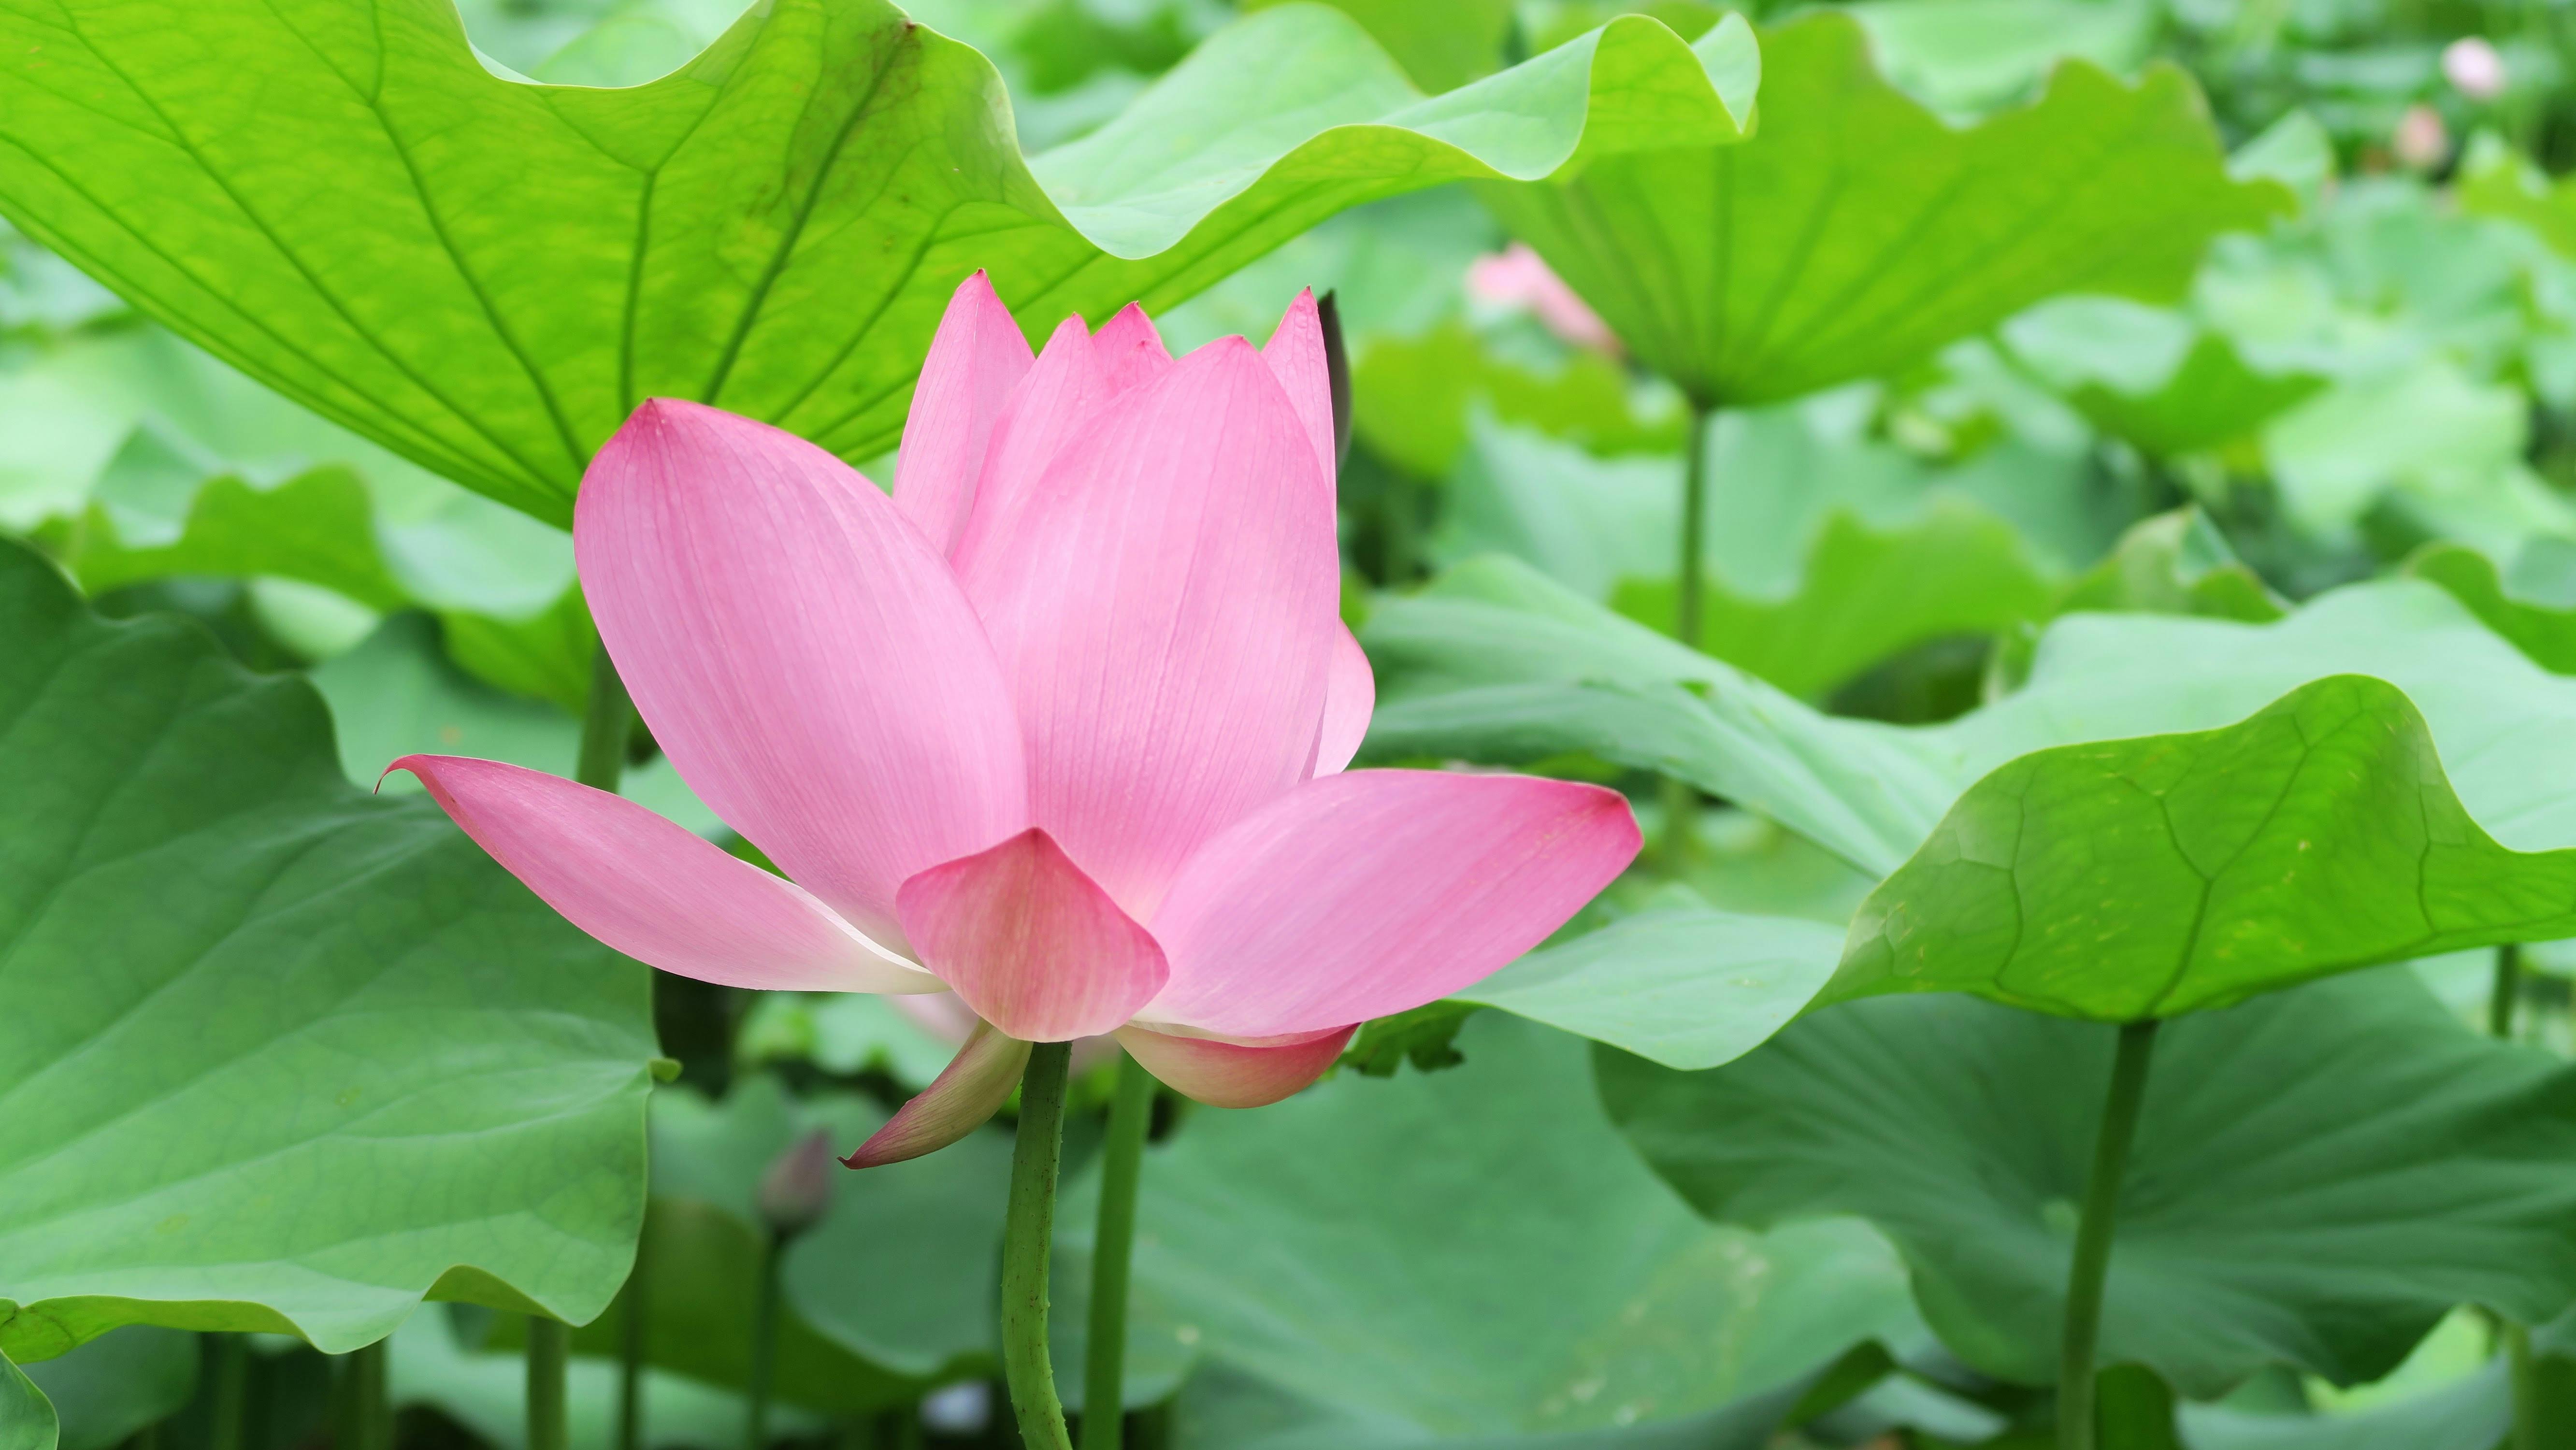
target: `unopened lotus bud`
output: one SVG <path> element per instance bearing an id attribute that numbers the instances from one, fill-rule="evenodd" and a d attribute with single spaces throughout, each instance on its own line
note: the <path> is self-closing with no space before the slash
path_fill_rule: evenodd
<path id="1" fill-rule="evenodd" d="M 2428 170 L 2438 165 L 2448 154 L 2449 142 L 2447 131 L 2439 113 L 2430 106 L 2419 103 L 2407 108 L 2399 120 L 2392 136 L 2392 151 L 2399 162 L 2412 169 Z"/>
<path id="2" fill-rule="evenodd" d="M 819 1127 L 798 1138 L 776 1156 L 762 1175 L 756 1197 L 759 1213 L 772 1230 L 782 1237 L 793 1236 L 812 1226 L 828 1207 L 831 1185 L 830 1172 L 835 1159 L 829 1134 Z"/>

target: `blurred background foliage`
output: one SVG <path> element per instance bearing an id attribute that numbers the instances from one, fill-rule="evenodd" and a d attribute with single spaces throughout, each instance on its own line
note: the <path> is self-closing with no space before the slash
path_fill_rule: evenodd
<path id="1" fill-rule="evenodd" d="M 1889 81 L 1954 125 L 2028 106 L 2070 56 L 2126 76 L 2169 62 L 2194 78 L 2236 175 L 2282 182 L 2298 214 L 2217 238 L 2175 301 L 2054 297 L 1883 375 L 1716 417 L 1701 647 L 1829 712 L 1909 724 L 1945 720 L 2013 688 L 2045 623 L 2075 609 L 2269 619 L 2336 584 L 2403 571 L 2442 586 L 2547 670 L 2576 673 L 2576 187 L 2576 8 L 2562 0 L 1862 0 L 1850 5 Z M 1141 1443 L 1248 1450 L 1422 1445 L 1588 1447 L 2033 1444 L 2036 1396 L 1962 1364 L 1918 1317 L 1897 1251 L 1857 1218 L 1757 1230 L 1706 1223 L 1643 1167 L 1600 1110 L 1574 1040 L 1497 1014 L 1441 1007 L 1363 1038 L 1357 1070 L 1262 1115 L 1209 1114 L 1166 1101 L 1149 1182 L 1129 1380 Z M 563 534 L 396 457 L 245 380 L 15 233 L 0 235 L 0 525 L 55 557 L 107 614 L 189 613 L 256 670 L 306 669 L 329 702 L 352 780 L 410 749 L 477 754 L 568 772 L 594 643 Z M 763 1252 L 790 1256 L 777 1430 L 819 1445 L 998 1445 L 989 1280 L 1005 1140 L 993 1129 L 948 1154 L 839 1184 L 831 1212 L 794 1244 L 772 1244 L 746 1185 L 807 1126 L 852 1143 L 946 1060 L 942 1030 L 871 998 L 746 997 L 665 977 L 656 1010 L 681 1081 L 657 1095 L 647 1267 L 629 1301 L 576 1339 L 574 1443 L 607 1446 L 621 1324 L 643 1323 L 647 1444 L 739 1445 L 743 1284 Z M 1674 524 L 1690 405 L 1548 287 L 1478 193 L 1452 186 L 1345 212 L 1165 316 L 1174 348 L 1269 326 L 1299 286 L 1335 292 L 1353 360 L 1355 442 L 1341 482 L 1350 612 L 1472 556 L 1510 554 L 1572 593 L 1664 630 L 1675 625 Z M 328 1433 L 332 1388 L 325 1358 L 291 1340 L 133 1327 L 29 1370 L 62 1412 L 64 1450 L 104 1450 L 146 1430 L 157 1450 L 288 1450 Z M 994 60 L 1030 153 L 1086 135 L 1237 13 L 1219 0 L 919 0 L 910 13 Z M 2489 1448 L 2502 1430 L 2482 1322 L 2459 1311 L 2383 1383 L 2346 1390 L 2275 1368 L 2144 1445 Z M 491 66 L 548 82 L 629 85 L 671 70 L 732 21 L 731 0 L 463 0 L 465 29 Z M 1722 13 L 1704 0 L 1337 0 L 1431 93 L 1461 85 L 1633 10 L 1697 36 Z M 1690 901 L 1840 924 L 1871 879 L 1757 816 L 1710 804 L 1688 828 L 1696 850 L 1679 882 L 1622 884 L 1578 926 Z M 512 1329 L 485 1311 L 430 1306 L 392 1341 L 404 1447 L 520 1443 Z M 2526 1037 L 2565 1052 L 2570 955 L 2534 950 Z M 726 835 L 638 733 L 629 793 L 713 835 Z M 1057 1324 L 1080 1325 L 1085 1144 L 1076 1125 Z M 2484 955 L 2416 969 L 2461 1018 L 2485 1009 Z M 1640 785 L 1599 759 L 1548 766 Z M 247 1404 L 246 1440 L 215 1429 Z"/>

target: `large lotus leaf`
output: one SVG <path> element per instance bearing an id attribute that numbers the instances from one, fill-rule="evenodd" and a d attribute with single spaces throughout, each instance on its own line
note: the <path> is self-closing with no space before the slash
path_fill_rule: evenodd
<path id="1" fill-rule="evenodd" d="M 1597 160 L 1571 181 L 1481 188 L 1508 227 L 1531 242 L 1646 363 L 1710 405 L 1734 406 L 1786 398 L 1905 366 L 2046 296 L 2079 291 L 2166 297 L 2180 292 L 2214 232 L 2259 225 L 2291 203 L 2277 183 L 2231 181 L 2198 92 L 2178 69 L 2156 66 L 2133 88 L 2078 60 L 2057 67 L 2043 100 L 1966 131 L 1952 130 L 1875 73 L 1859 22 L 1825 13 L 1765 30 L 1760 141 L 1738 149 L 1682 145 Z"/>
<path id="2" fill-rule="evenodd" d="M 2470 1033 L 2403 970 L 2351 976 L 2166 1025 L 2158 1037 L 2141 1123 L 2122 1192 L 2102 1326 L 2102 1361 L 2150 1365 L 2188 1395 L 2207 1398 L 2268 1363 L 2288 1362 L 2341 1384 L 2380 1378 L 2455 1304 L 2481 1303 L 2528 1323 L 2554 1317 L 2576 1292 L 2576 1181 L 2563 1168 L 2576 1146 L 2576 1074 L 2546 1055 Z M 1712 1218 L 1757 1225 L 1846 1212 L 1869 1216 L 1901 1246 L 1923 1311 L 1953 1351 L 1987 1372 L 2032 1385 L 2053 1380 L 2072 1236 L 2091 1158 L 2115 1034 L 2113 1030 L 1944 995 L 1859 1002 L 1808 1018 L 1730 1066 L 1686 1075 L 1603 1049 L 1595 1057 L 1607 1110 L 1658 1169 Z"/>
<path id="3" fill-rule="evenodd" d="M 2115 73 L 2126 72 L 2147 56 L 2160 17 L 2153 6 L 2128 0 L 1865 0 L 1848 8 L 1865 26 L 1892 82 L 1945 115 L 1973 115 L 2027 99 L 2058 61 L 2076 56 Z"/>
<path id="4" fill-rule="evenodd" d="M 2131 395 L 2093 382 L 2080 386 L 2069 399 L 2097 427 L 2160 459 L 2213 450 L 2249 439 L 2270 420 L 2310 398 L 2325 386 L 2323 379 L 2300 373 L 2277 375 L 2252 370 L 2223 334 L 2203 334 L 2160 386 Z"/>
<path id="5" fill-rule="evenodd" d="M 159 327 L 133 324 L 25 354 L 0 376 L 0 520 L 25 531 L 53 521 L 64 557 L 97 589 L 180 570 L 232 577 L 269 573 L 325 585 L 378 608 L 391 598 L 432 608 L 523 617 L 547 606 L 573 579 L 571 548 L 566 535 L 447 482 L 266 389 Z"/>
<path id="6" fill-rule="evenodd" d="M 1802 1225 L 1769 1235 L 1703 1225 L 1638 1163 L 1599 1114 L 1579 1040 L 1489 1012 L 1464 1029 L 1465 1066 L 1384 1080 L 1342 1075 L 1282 1104 L 1255 1112 L 1195 1111 L 1145 1167 L 1136 1262 L 1138 1282 L 1208 1358 L 1423 1439 L 1570 1432 L 1682 1419 L 1786 1384 L 1862 1341 L 1907 1333 L 1900 1279 L 1877 1237 L 1850 1222 Z"/>
<path id="7" fill-rule="evenodd" d="M 1420 87 L 1429 92 L 1444 91 L 1494 71 L 1515 21 L 1513 0 L 1443 0 L 1426 4 L 1419 0 L 1321 0 L 1361 23 Z M 1245 9 L 1262 9 L 1281 0 L 1250 0 Z"/>
<path id="8" fill-rule="evenodd" d="M 2561 675 L 2576 674 L 2576 609 L 2525 597 L 2514 589 L 2485 555 L 2464 545 L 2434 542 L 2407 559 L 2405 573 L 2440 586 L 2499 635 L 2515 644 L 2532 662 Z"/>
<path id="9" fill-rule="evenodd" d="M 1846 511 L 1831 514 L 1809 548 L 1797 592 L 1779 600 L 1740 594 L 1717 580 L 1704 590 L 1700 648 L 1798 696 L 1815 698 L 1907 648 L 1952 635 L 1991 633 L 2046 616 L 2055 591 L 2012 524 L 1959 498 L 1942 498 L 1907 523 L 1879 528 Z M 1622 613 L 1659 627 L 1669 627 L 1677 615 L 1677 586 L 1668 579 L 1625 581 L 1611 600 Z"/>
<path id="10" fill-rule="evenodd" d="M 1877 876 L 1895 869 L 1956 793 L 1939 752 L 1922 752 L 1904 732 L 1824 716 L 1776 688 L 1567 591 L 1518 561 L 1492 556 L 1453 568 L 1417 595 L 1381 599 L 1361 632 L 1380 677 L 1380 701 L 1365 748 L 1371 758 L 1435 757 L 1518 763 L 1574 751 L 1676 777 L 1776 820 Z"/>
<path id="11" fill-rule="evenodd" d="M 425 1314 L 404 1325 L 389 1341 L 388 1391 L 395 1406 L 432 1405 L 499 1450 L 527 1450 L 526 1361 L 518 1351 L 468 1350 L 446 1325 Z M 746 1409 L 740 1394 L 647 1365 L 641 1377 L 640 1444 L 658 1450 L 746 1450 Z M 566 1450 L 614 1450 L 621 1368 L 613 1358 L 573 1357 L 566 1374 Z M 790 1403 L 772 1404 L 772 1425 L 783 1435 L 818 1435 L 826 1422 Z"/>
<path id="12" fill-rule="evenodd" d="M 1591 1430 L 1433 1436 L 1401 1417 L 1294 1393 L 1221 1364 L 1199 1372 L 1184 1387 L 1171 1408 L 1175 1444 L 1199 1450 L 1497 1450 L 1768 1450 L 1800 1409 L 1802 1398 L 1820 1376 L 1811 1375 L 1774 1390 L 1746 1397 L 1714 1411 L 1682 1418 Z"/>
<path id="13" fill-rule="evenodd" d="M 54 1408 L 41 1390 L 6 1355 L 0 1355 L 0 1450 L 56 1450 L 58 1425 Z"/>
<path id="14" fill-rule="evenodd" d="M 1685 1070 L 1715 1066 L 1754 1048 L 1798 1014 L 1827 982 L 1844 936 L 1842 927 L 1789 916 L 1755 915 L 1677 904 L 1622 918 L 1610 925 L 1537 951 L 1454 996 L 1459 1001 L 1500 1008 Z"/>
<path id="15" fill-rule="evenodd" d="M 2495 844 L 2453 793 L 2422 717 L 2394 685 L 2351 674 L 2306 684 L 2241 723 L 2216 730 L 2054 747 L 2019 757 L 1978 781 L 1948 812 L 1916 855 L 1873 892 L 1857 915 L 1826 1002 L 1885 992 L 1966 991 L 2029 1009 L 2113 1022 L 2193 1013 L 2353 967 L 2480 946 L 2576 935 L 2576 850 L 2521 854 Z"/>
<path id="16" fill-rule="evenodd" d="M 2162 459 L 2249 442 L 2262 425 L 2321 390 L 2326 380 L 2312 371 L 2255 369 L 2224 332 L 2207 329 L 2180 312 L 2107 297 L 2069 297 L 2046 302 L 2011 319 L 1998 332 L 2012 354 L 2076 407 L 2094 426 Z"/>
<path id="17" fill-rule="evenodd" d="M 2216 1406 L 2178 1406 L 2176 1432 L 2184 1450 L 2496 1450 L 2512 1428 L 2511 1388 L 2506 1366 L 2500 1361 L 2452 1385 L 2386 1405 L 2348 1414 L 2325 1416 L 2268 1414 Z"/>
<path id="18" fill-rule="evenodd" d="M 1371 753 L 1524 762 L 1574 750 L 1679 776 L 1785 825 L 1875 875 L 1893 872 L 1969 784 L 2018 756 L 2055 745 L 2209 729 L 2240 721 L 2300 685 L 2336 673 L 2370 674 L 2396 684 L 2425 716 L 2452 786 L 2478 823 L 2517 851 L 2576 844 L 2576 689 L 2529 661 L 2447 594 L 2421 581 L 2385 581 L 2332 590 L 2275 624 L 2165 615 L 2078 613 L 2057 620 L 2042 639 L 2025 689 L 1948 724 L 1912 729 L 1830 717 L 1575 596 L 1511 561 L 1482 560 L 1457 568 L 1415 597 L 1381 601 L 1363 629 L 1386 699 L 1369 737 Z"/>
<path id="19" fill-rule="evenodd" d="M 2239 560 L 2222 533 L 2197 506 L 2189 506 L 2140 521 L 2124 533 L 2113 550 L 2075 581 L 2056 602 L 2057 612 L 2147 613 L 2211 617 L 2256 624 L 2275 622 L 2290 611 L 2257 572 Z"/>
<path id="20" fill-rule="evenodd" d="M 360 645 L 316 668 L 310 676 L 331 709 L 340 761 L 351 781 L 389 795 L 414 794 L 426 789 L 408 774 L 386 777 L 385 770 L 394 759 L 416 752 L 459 754 L 504 761 L 569 777 L 577 765 L 581 722 L 560 708 L 508 695 L 461 672 L 439 649 L 440 628 L 425 616 L 407 613 L 390 617 Z M 725 836 L 730 830 L 700 802 L 664 756 L 624 772 L 619 792 L 705 835 Z"/>
<path id="21" fill-rule="evenodd" d="M 1596 454 L 1679 453 L 1685 437 L 1684 412 L 1668 393 L 1664 410 L 1640 416 L 1629 379 L 1615 361 L 1592 352 L 1578 352 L 1548 371 L 1500 353 L 1463 322 L 1453 320 L 1417 338 L 1378 339 L 1361 352 L 1353 366 L 1352 419 L 1354 437 L 1379 457 L 1422 479 L 1444 479 L 1468 448 L 1475 411 L 1576 443 Z"/>
<path id="22" fill-rule="evenodd" d="M 111 1450 L 188 1405 L 199 1387 L 200 1349 L 197 1335 L 146 1325 L 132 1325 L 100 1337 L 64 1355 L 27 1366 L 26 1374 L 53 1404 L 58 1418 L 60 1450 Z"/>
<path id="23" fill-rule="evenodd" d="M 1657 21 L 1629 17 L 1499 75 L 1427 101 L 1347 16 L 1307 5 L 1258 14 L 1219 34 L 1092 136 L 1029 161 L 1019 154 L 998 76 L 979 53 L 908 21 L 885 0 L 791 0 L 755 8 L 680 72 L 629 90 L 538 85 L 494 74 L 475 58 L 445 0 L 212 1 L 175 16 L 101 0 L 12 0 L 0 9 L 0 45 L 42 58 L 0 75 L 0 211 L 179 331 L 271 386 L 448 477 L 561 523 L 590 453 L 645 396 L 689 396 L 782 424 L 856 461 L 898 435 L 913 372 L 951 288 L 979 266 L 1036 331 L 1070 310 L 1098 318 L 1132 297 L 1169 305 L 1343 206 L 1463 176 L 1539 179 L 1623 147 L 1738 138 L 1760 67 L 1748 29 L 1731 23 L 1691 49 Z"/>
<path id="24" fill-rule="evenodd" d="M 915 1162 L 855 1174 L 833 1169 L 828 1207 L 814 1227 L 788 1245 L 780 1267 L 784 1308 L 774 1373 L 780 1399 L 819 1412 L 845 1414 L 911 1401 L 933 1382 L 988 1369 L 995 1336 L 996 1268 L 1010 1148 L 1006 1134 L 987 1131 Z M 685 1089 L 664 1089 L 654 1100 L 653 1208 L 646 1227 L 646 1361 L 699 1383 L 739 1390 L 748 1383 L 752 1317 L 766 1230 L 755 1200 L 761 1175 L 800 1135 L 820 1127 L 846 1153 L 884 1122 L 884 1110 L 846 1092 L 794 1098 L 770 1075 L 742 1078 L 720 1103 Z M 575 1352 L 615 1359 L 634 1291 L 630 1286 L 613 1310 L 573 1334 Z M 514 1327 L 505 1325 L 496 1344 L 515 1344 Z"/>
<path id="25" fill-rule="evenodd" d="M 2576 189 L 2552 181 L 2544 172 L 2493 136 L 2484 134 L 2474 140 L 2460 170 L 2456 199 L 2463 214 L 2501 217 L 2525 226 L 2560 253 L 2576 257 Z"/>
<path id="26" fill-rule="evenodd" d="M 381 1338 L 427 1294 L 587 1321 L 625 1277 L 644 1202 L 644 1102 L 653 1050 L 645 969 L 589 941 L 509 877 L 425 801 L 373 800 L 341 778 L 322 701 L 300 678 L 246 675 L 194 624 L 165 618 L 113 625 L 90 617 L 48 564 L 13 546 L 0 553 L 1 815 L 9 821 L 0 891 L 0 1198 L 13 1206 L 0 1230 L 0 1352 L 50 1357 L 122 1323 L 295 1332 L 334 1352 Z"/>

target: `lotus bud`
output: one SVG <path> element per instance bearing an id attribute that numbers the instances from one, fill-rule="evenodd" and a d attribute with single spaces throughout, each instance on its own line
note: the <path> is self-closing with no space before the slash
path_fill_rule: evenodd
<path id="1" fill-rule="evenodd" d="M 755 1202 L 764 1221 L 782 1239 L 799 1234 L 818 1221 L 828 1206 L 831 1188 L 830 1170 L 835 1160 L 830 1134 L 819 1127 L 804 1134 L 783 1149 L 763 1172 Z"/>

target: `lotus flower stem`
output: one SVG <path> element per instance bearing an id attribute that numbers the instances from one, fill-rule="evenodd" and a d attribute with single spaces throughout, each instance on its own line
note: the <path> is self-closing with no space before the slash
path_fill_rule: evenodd
<path id="1" fill-rule="evenodd" d="M 635 712 L 630 697 L 605 646 L 596 651 L 587 709 L 584 717 L 575 777 L 579 783 L 610 792 L 618 789 Z"/>
<path id="2" fill-rule="evenodd" d="M 392 1450 L 393 1438 L 387 1380 L 387 1351 L 383 1340 L 354 1350 L 347 1359 L 347 1372 L 351 1377 L 349 1402 L 350 1425 L 349 1450 Z"/>
<path id="3" fill-rule="evenodd" d="M 785 1236 L 773 1230 L 763 1245 L 754 1315 L 746 1400 L 746 1450 L 764 1450 L 768 1442 L 768 1422 L 774 1374 L 781 1292 L 781 1267 Z"/>
<path id="4" fill-rule="evenodd" d="M 1081 1441 L 1082 1450 L 1120 1450 L 1123 1427 L 1123 1358 L 1136 1208 L 1144 1147 L 1153 1112 L 1155 1080 L 1132 1056 L 1122 1055 L 1103 1151 L 1103 1176 L 1094 1244 Z"/>
<path id="5" fill-rule="evenodd" d="M 648 1277 L 650 1229 L 639 1237 L 620 1312 L 619 1375 L 614 1430 L 614 1450 L 639 1450 L 642 1430 L 641 1397 L 646 1331 L 649 1322 Z"/>
<path id="6" fill-rule="evenodd" d="M 1710 439 L 1715 409 L 1694 399 L 1689 407 L 1677 581 L 1675 637 L 1687 647 L 1699 648 L 1704 620 L 1705 547 Z M 1660 858 L 1665 875 L 1677 876 L 1684 868 L 1697 810 L 1697 792 L 1689 783 L 1667 775 L 1662 784 L 1661 797 L 1664 819 Z"/>
<path id="7" fill-rule="evenodd" d="M 2121 1025 L 2112 1076 L 2075 1240 L 2066 1308 L 2058 1390 L 2057 1450 L 2093 1450 L 2096 1346 L 2119 1196 L 2142 1104 L 2158 1022 L 2151 1019 Z"/>
<path id="8" fill-rule="evenodd" d="M 2510 1370 L 2512 1413 L 2511 1435 L 2507 1442 L 2509 1450 L 2540 1450 L 2544 1443 L 2542 1431 L 2538 1381 L 2531 1349 L 2529 1330 L 2521 1324 L 2508 1322 L 2503 1326 L 2502 1339 Z"/>
<path id="9" fill-rule="evenodd" d="M 1023 1441 L 1029 1450 L 1072 1450 L 1053 1376 L 1048 1335 L 1047 1279 L 1071 1043 L 1034 1043 L 1022 1080 L 1020 1106 L 1003 1243 L 1001 1321 L 1003 1356 L 1008 1387 Z"/>
<path id="10" fill-rule="evenodd" d="M 2488 1022 L 2490 1034 L 2498 1039 L 2510 1039 L 2514 1034 L 2514 1020 L 2522 976 L 2520 944 L 2507 943 L 2496 948 Z"/>
<path id="11" fill-rule="evenodd" d="M 635 708 L 605 646 L 597 650 L 576 765 L 576 780 L 599 790 L 616 791 L 622 776 L 627 742 L 632 730 Z M 613 1434 L 615 1450 L 636 1450 L 641 1441 L 641 1392 L 647 1307 L 645 1297 L 649 1235 L 639 1235 L 620 1318 L 619 1377 Z"/>
<path id="12" fill-rule="evenodd" d="M 570 1326 L 549 1317 L 531 1316 L 528 1324 L 526 1348 L 526 1450 L 567 1450 L 567 1384 Z"/>
<path id="13" fill-rule="evenodd" d="M 2537 1383 L 2527 1326 L 2498 1318 L 2497 1341 L 2508 1362 L 2511 1389 L 2512 1433 L 2507 1443 L 2511 1450 L 2539 1450 L 2541 1438 Z M 2502 1040 L 2512 1039 L 2522 977 L 2521 945 L 2507 942 L 2496 949 L 2488 1022 L 2490 1035 Z"/>
<path id="14" fill-rule="evenodd" d="M 243 1450 L 247 1400 L 247 1340 L 240 1334 L 225 1333 L 213 1335 L 213 1386 L 211 1414 L 210 1450 Z"/>

